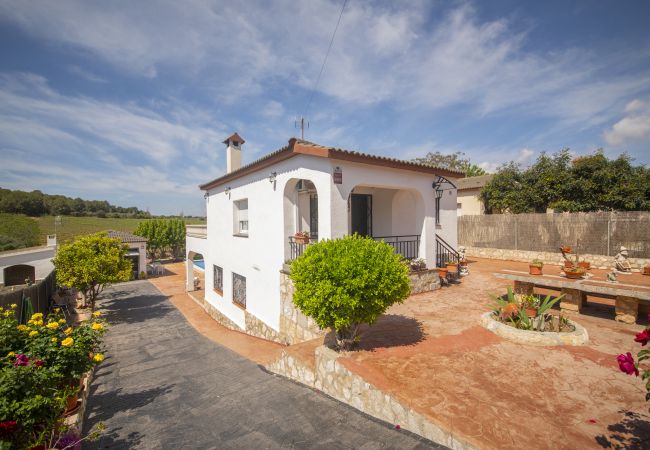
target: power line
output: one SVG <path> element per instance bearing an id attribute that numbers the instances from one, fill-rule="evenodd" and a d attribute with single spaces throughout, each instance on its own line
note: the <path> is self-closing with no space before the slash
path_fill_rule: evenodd
<path id="1" fill-rule="evenodd" d="M 349 0 L 344 0 L 339 16 L 337 23 L 330 40 L 328 48 L 326 53 L 319 73 L 313 88 L 306 106 L 304 115 L 308 114 L 314 95 L 320 81 L 322 75 L 330 52 L 338 29 L 340 24 L 343 13 L 348 1 Z M 304 116 L 300 119 L 304 121 Z"/>

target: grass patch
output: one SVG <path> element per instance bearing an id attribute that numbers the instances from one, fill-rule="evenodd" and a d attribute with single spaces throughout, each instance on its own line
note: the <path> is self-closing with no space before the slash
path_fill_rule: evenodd
<path id="1" fill-rule="evenodd" d="M 114 218 L 84 217 L 62 216 L 61 225 L 57 226 L 58 243 L 63 243 L 72 240 L 75 236 L 91 234 L 96 232 L 110 230 L 108 229 L 133 233 L 140 222 L 151 219 Z M 43 216 L 34 218 L 37 222 L 40 228 L 42 245 L 46 243 L 46 235 L 55 233 L 54 216 Z M 197 218 L 185 218 L 186 224 L 206 224 L 205 220 Z"/>

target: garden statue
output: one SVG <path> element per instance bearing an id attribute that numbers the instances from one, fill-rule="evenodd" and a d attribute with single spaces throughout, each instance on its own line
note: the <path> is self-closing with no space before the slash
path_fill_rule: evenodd
<path id="1" fill-rule="evenodd" d="M 620 273 L 624 273 L 628 274 L 631 273 L 631 267 L 630 263 L 628 259 L 628 251 L 623 245 L 620 249 L 619 253 L 616 254 L 615 259 L 615 266 L 616 270 Z"/>
<path id="2" fill-rule="evenodd" d="M 458 251 L 459 256 L 459 260 L 460 276 L 465 276 L 469 275 L 469 272 L 466 259 L 465 260 L 466 248 L 463 246 L 459 246 Z"/>

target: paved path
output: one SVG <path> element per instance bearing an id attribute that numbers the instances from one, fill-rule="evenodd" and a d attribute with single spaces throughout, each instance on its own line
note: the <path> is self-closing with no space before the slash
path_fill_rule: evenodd
<path id="1" fill-rule="evenodd" d="M 383 448 L 441 448 L 408 432 L 396 430 L 345 405 L 300 385 L 264 372 L 254 363 L 206 338 L 194 330 L 163 294 L 147 281 L 136 281 L 115 287 L 107 292 L 100 305 L 112 327 L 106 337 L 107 358 L 98 368 L 89 399 L 85 432 L 100 420 L 108 426 L 101 439 L 83 448 L 197 449 L 356 448 L 370 449 Z"/>

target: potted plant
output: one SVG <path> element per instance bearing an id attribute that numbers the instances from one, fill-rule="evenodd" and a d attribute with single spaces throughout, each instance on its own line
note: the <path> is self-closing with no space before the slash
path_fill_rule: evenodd
<path id="1" fill-rule="evenodd" d="M 523 295 L 521 298 L 521 307 L 525 310 L 528 317 L 532 319 L 538 315 L 538 310 L 540 302 L 539 298 L 533 294 L 528 295 Z"/>
<path id="2" fill-rule="evenodd" d="M 538 259 L 534 259 L 533 261 L 529 263 L 529 274 L 534 275 L 542 275 L 542 269 L 544 264 L 543 261 L 542 261 Z"/>
<path id="3" fill-rule="evenodd" d="M 588 261 L 583 260 L 578 262 L 578 267 L 584 268 L 586 270 L 590 270 L 590 262 Z"/>
<path id="4" fill-rule="evenodd" d="M 642 274 L 645 275 L 649 275 L 650 277 L 650 266 L 645 266 L 644 265 Z"/>
<path id="5" fill-rule="evenodd" d="M 449 271 L 448 267 L 443 267 L 445 268 L 437 268 L 439 276 L 439 277 L 444 279 L 447 278 L 448 273 Z"/>
<path id="6" fill-rule="evenodd" d="M 409 268 L 411 272 L 417 272 L 426 270 L 426 262 L 424 259 L 420 258 L 415 258 L 417 259 L 410 260 L 409 263 Z"/>
<path id="7" fill-rule="evenodd" d="M 458 269 L 458 264 L 455 262 L 448 262 L 447 265 L 446 264 L 448 270 L 452 272 L 456 272 Z"/>
<path id="8" fill-rule="evenodd" d="M 308 232 L 304 231 L 299 231 L 294 234 L 294 240 L 299 244 L 308 244 L 310 240 L 310 236 Z"/>
<path id="9" fill-rule="evenodd" d="M 564 271 L 566 277 L 570 279 L 579 279 L 583 277 L 585 275 L 586 271 L 583 267 L 580 267 L 576 265 L 574 265 L 570 268 L 565 268 Z"/>

